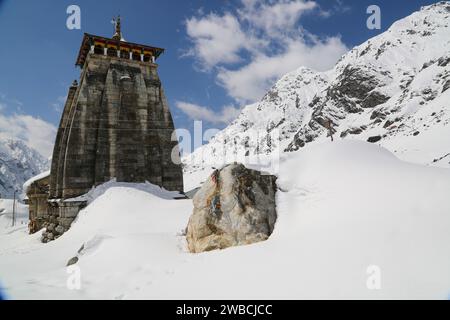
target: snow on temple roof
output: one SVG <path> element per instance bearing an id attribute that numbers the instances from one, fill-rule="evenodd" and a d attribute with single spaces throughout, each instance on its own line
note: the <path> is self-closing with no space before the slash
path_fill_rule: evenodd
<path id="1" fill-rule="evenodd" d="M 50 175 L 50 170 L 45 171 L 33 177 L 26 181 L 23 185 L 23 191 L 26 192 L 28 188 L 29 187 L 30 187 L 33 182 L 34 184 L 34 182 L 47 177 Z"/>

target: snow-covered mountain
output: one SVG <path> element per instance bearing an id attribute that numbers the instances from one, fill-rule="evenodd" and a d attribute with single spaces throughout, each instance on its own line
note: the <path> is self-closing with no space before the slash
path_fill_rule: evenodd
<path id="1" fill-rule="evenodd" d="M 236 120 L 218 134 L 206 145 L 184 158 L 186 172 L 190 174 L 222 162 L 225 153 L 228 163 L 231 155 L 241 162 L 245 155 L 270 154 L 275 151 L 288 152 L 300 149 L 307 144 L 329 139 L 332 131 L 334 140 L 343 139 L 369 140 L 385 147 L 402 159 L 423 164 L 450 167 L 450 2 L 446 1 L 427 6 L 405 18 L 396 22 L 385 32 L 352 49 L 339 60 L 333 69 L 326 72 L 318 72 L 302 67 L 282 77 L 258 103 L 246 106 Z M 279 136 L 279 145 L 273 139 Z"/>
<path id="2" fill-rule="evenodd" d="M 49 161 L 36 151 L 27 146 L 23 141 L 14 139 L 4 139 L 0 138 L 0 196 L 3 198 L 9 198 L 13 196 L 15 190 L 21 192 L 23 184 L 32 177 L 44 171 L 48 170 L 49 166 Z"/>

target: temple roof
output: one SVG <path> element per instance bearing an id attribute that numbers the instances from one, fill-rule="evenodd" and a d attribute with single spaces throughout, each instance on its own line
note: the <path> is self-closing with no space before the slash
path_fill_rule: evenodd
<path id="1" fill-rule="evenodd" d="M 164 51 L 164 49 L 135 43 L 105 37 L 84 33 L 82 42 L 75 65 L 78 66 L 83 67 L 86 58 L 90 50 L 90 46 L 96 42 L 106 43 L 104 45 L 112 44 L 119 47 L 125 47 L 131 50 L 136 49 L 140 51 L 150 51 L 156 60 Z"/>

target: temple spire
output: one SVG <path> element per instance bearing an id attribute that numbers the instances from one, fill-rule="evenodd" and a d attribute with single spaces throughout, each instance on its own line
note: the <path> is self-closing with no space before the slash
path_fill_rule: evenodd
<path id="1" fill-rule="evenodd" d="M 121 24 L 120 15 L 118 15 L 117 18 L 113 18 L 112 22 L 114 23 L 115 27 L 115 32 L 112 38 L 116 40 L 123 41 L 123 39 L 121 31 Z"/>

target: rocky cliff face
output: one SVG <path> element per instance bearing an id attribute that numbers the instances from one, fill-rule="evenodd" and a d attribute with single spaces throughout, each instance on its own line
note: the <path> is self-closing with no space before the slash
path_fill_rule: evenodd
<path id="1" fill-rule="evenodd" d="M 32 177 L 44 171 L 48 170 L 49 166 L 49 161 L 42 156 L 36 151 L 30 148 L 23 141 L 12 139 L 0 139 L 0 198 L 12 198 L 15 190 L 21 193 L 23 184 Z"/>
<path id="2" fill-rule="evenodd" d="M 307 144 L 330 139 L 331 133 L 334 139 L 358 139 L 379 143 L 406 160 L 450 168 L 450 2 L 441 2 L 427 7 L 395 23 L 385 32 L 354 48 L 340 59 L 332 70 L 325 72 L 318 72 L 302 67 L 284 76 L 273 87 L 259 102 L 245 107 L 237 119 L 212 139 L 209 143 L 184 159 L 187 173 L 215 165 L 215 161 L 224 152 L 237 155 L 237 161 L 242 160 L 242 155 L 297 151 Z M 268 137 L 275 129 L 279 137 L 279 144 Z M 248 139 L 248 132 L 258 132 L 256 139 Z"/>
<path id="3" fill-rule="evenodd" d="M 276 219 L 275 198 L 276 186 L 275 181 L 277 177 L 262 174 L 258 171 L 248 169 L 241 164 L 231 164 L 219 170 L 215 170 L 193 198 L 194 210 L 187 227 L 187 239 L 189 250 L 193 252 L 200 252 L 240 245 L 253 243 L 265 240 L 269 237 L 273 230 Z"/>

